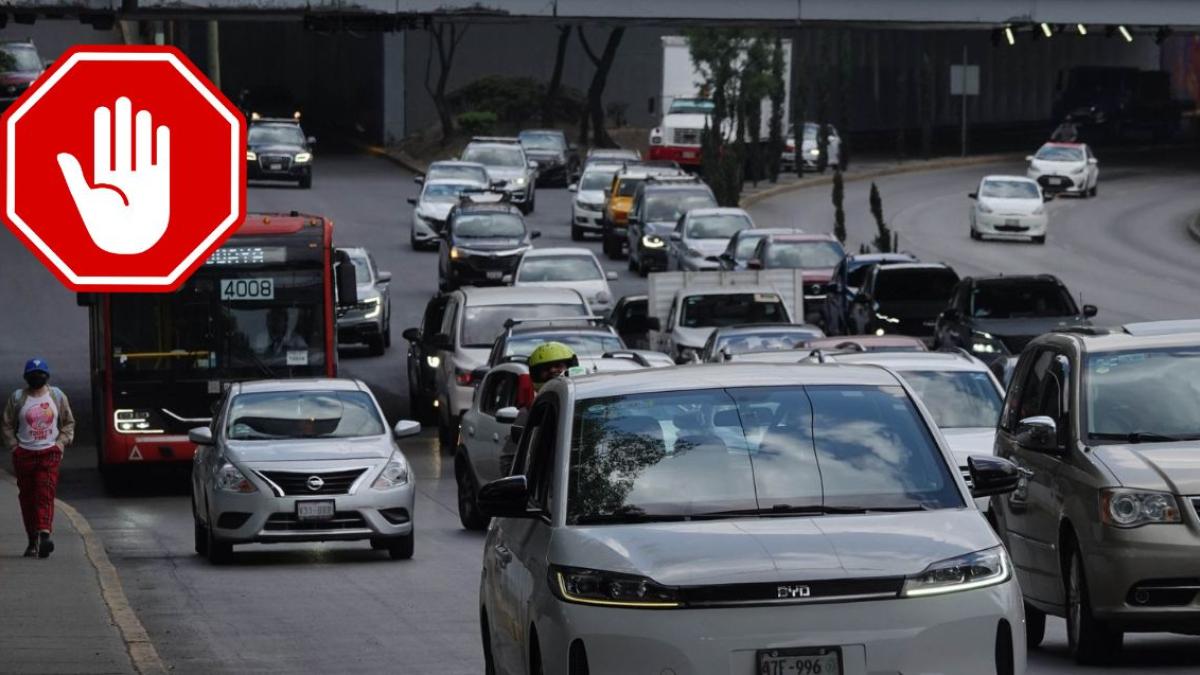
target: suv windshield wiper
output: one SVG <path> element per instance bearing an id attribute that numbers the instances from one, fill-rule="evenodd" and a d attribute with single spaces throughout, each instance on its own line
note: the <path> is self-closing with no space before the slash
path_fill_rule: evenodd
<path id="1" fill-rule="evenodd" d="M 577 525 L 612 524 L 678 521 L 685 521 L 689 517 L 679 514 L 650 514 L 631 511 L 629 512 L 619 512 L 607 514 L 590 514 L 577 517 L 573 522 Z"/>
<path id="2" fill-rule="evenodd" d="M 767 508 L 755 509 L 742 509 L 694 514 L 690 517 L 694 519 L 700 519 L 721 517 L 754 516 L 770 517 L 777 516 L 861 514 L 881 512 L 909 512 L 930 510 L 930 507 L 923 505 L 889 506 L 874 507 L 815 505 L 802 505 L 776 504 Z"/>
<path id="3" fill-rule="evenodd" d="M 1169 442 L 1195 440 L 1200 439 L 1200 436 L 1175 436 L 1143 431 L 1135 431 L 1127 433 L 1091 433 L 1090 437 L 1101 440 L 1113 440 L 1124 441 L 1131 444 L 1136 444 L 1144 442 Z"/>

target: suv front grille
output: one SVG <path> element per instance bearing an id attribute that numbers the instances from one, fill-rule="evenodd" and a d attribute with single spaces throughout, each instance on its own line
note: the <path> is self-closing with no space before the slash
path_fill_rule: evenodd
<path id="1" fill-rule="evenodd" d="M 272 170 L 271 165 L 280 165 L 281 168 L 276 170 L 289 170 L 293 157 L 285 155 L 259 155 L 259 162 L 260 168 L 264 170 Z"/>
<path id="2" fill-rule="evenodd" d="M 325 472 L 297 472 L 275 471 L 260 471 L 259 474 L 282 492 L 282 496 L 302 496 L 347 494 L 354 483 L 366 470 L 364 467 L 349 470 Z M 321 484 L 316 490 L 309 485 L 309 479 L 314 477 L 319 478 Z"/>

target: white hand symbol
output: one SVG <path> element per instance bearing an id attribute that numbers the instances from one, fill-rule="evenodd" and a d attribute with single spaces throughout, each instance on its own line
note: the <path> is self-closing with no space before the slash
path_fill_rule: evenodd
<path id="1" fill-rule="evenodd" d="M 164 234 L 170 219 L 170 130 L 165 126 L 158 126 L 153 139 L 151 113 L 145 110 L 137 112 L 135 138 L 131 140 L 131 131 L 135 130 L 131 118 L 131 101 L 124 96 L 116 100 L 115 155 L 110 157 L 111 111 L 102 105 L 94 110 L 94 165 L 92 183 L 86 180 L 78 160 L 70 153 L 58 153 L 57 160 L 74 202 L 94 243 L 106 252 L 116 254 L 139 254 L 154 246 Z M 152 160 L 152 139 L 155 147 Z"/>

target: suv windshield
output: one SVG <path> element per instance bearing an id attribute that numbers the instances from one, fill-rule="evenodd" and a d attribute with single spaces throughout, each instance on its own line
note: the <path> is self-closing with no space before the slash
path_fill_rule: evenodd
<path id="1" fill-rule="evenodd" d="M 615 171 L 596 170 L 584 173 L 580 180 L 578 187 L 578 191 L 602 191 L 610 186 Z"/>
<path id="2" fill-rule="evenodd" d="M 0 49 L 0 72 L 36 72 L 42 70 L 42 64 L 35 48 L 30 46 L 2 45 Z"/>
<path id="3" fill-rule="evenodd" d="M 1200 439 L 1200 345 L 1161 349 L 1095 353 L 1087 357 L 1084 378 L 1087 432 L 1091 440 L 1128 442 L 1184 439 L 1193 440 Z"/>
<path id="4" fill-rule="evenodd" d="M 789 322 L 785 307 L 776 293 L 736 293 L 730 294 L 693 295 L 684 298 L 680 325 L 687 327 L 715 327 L 742 324 L 767 323 L 785 323 Z"/>
<path id="5" fill-rule="evenodd" d="M 689 219 L 686 236 L 692 239 L 714 239 L 727 240 L 739 231 L 753 226 L 750 220 L 745 216 L 738 214 L 715 214 L 711 215 L 695 216 Z"/>
<path id="6" fill-rule="evenodd" d="M 560 151 L 566 147 L 565 139 L 561 134 L 557 134 L 544 132 L 521 132 L 518 137 L 521 145 L 531 149 Z"/>
<path id="7" fill-rule="evenodd" d="M 912 402 L 900 386 L 796 386 L 661 392 L 579 400 L 576 405 L 568 476 L 567 524 L 582 525 L 635 520 L 677 520 L 690 517 L 755 516 L 952 508 L 964 505 L 953 476 Z"/>
<path id="8" fill-rule="evenodd" d="M 482 166 L 470 166 L 458 164 L 451 164 L 433 163 L 424 177 L 426 183 L 439 179 L 461 179 L 473 181 L 486 185 L 489 181 L 486 171 Z"/>
<path id="9" fill-rule="evenodd" d="M 511 319 L 524 319 L 580 316 L 588 314 L 585 304 L 530 304 L 528 305 L 487 305 L 466 307 L 461 325 L 461 345 L 465 348 L 492 348 L 496 339 L 504 329 L 505 320 Z"/>
<path id="10" fill-rule="evenodd" d="M 995 427 L 999 418 L 1003 401 L 1001 395 L 993 384 L 987 373 L 964 371 L 904 371 L 902 375 L 931 413 L 940 428 Z"/>
<path id="11" fill-rule="evenodd" d="M 947 302 L 959 277 L 950 269 L 884 269 L 879 271 L 875 286 L 876 301 L 926 301 Z"/>
<path id="12" fill-rule="evenodd" d="M 837 265 L 846 254 L 839 243 L 831 241 L 791 241 L 776 239 L 771 241 L 767 247 L 764 265 L 771 268 L 831 268 Z"/>
<path id="13" fill-rule="evenodd" d="M 1070 316 L 1078 313 L 1075 303 L 1065 289 L 1053 282 L 978 284 L 972 290 L 970 312 L 974 317 L 995 319 Z"/>
<path id="14" fill-rule="evenodd" d="M 268 125 L 259 124 L 249 127 L 247 141 L 248 145 L 286 145 L 303 146 L 306 140 L 298 125 L 289 124 Z"/>
<path id="15" fill-rule="evenodd" d="M 236 396 L 230 406 L 226 434 L 230 440 L 261 440 L 307 438 L 341 438 L 379 435 L 384 433 L 384 427 L 373 401 L 367 393 L 359 391 L 287 391 L 247 393 Z"/>
<path id="16" fill-rule="evenodd" d="M 520 167 L 524 166 L 523 154 L 519 147 L 477 146 L 466 148 L 463 157 L 464 161 L 474 162 L 489 166 Z"/>
<path id="17" fill-rule="evenodd" d="M 647 193 L 645 197 L 645 221 L 660 221 L 677 222 L 680 217 L 693 208 L 705 208 L 718 206 L 716 201 L 707 189 L 703 190 L 689 189 L 691 190 L 656 190 L 652 193 Z"/>
<path id="18" fill-rule="evenodd" d="M 525 236 L 525 226 L 523 221 L 518 215 L 507 213 L 481 213 L 477 214 L 462 214 L 453 220 L 453 233 L 456 238 L 520 238 Z"/>
<path id="19" fill-rule="evenodd" d="M 517 281 L 526 283 L 535 282 L 565 282 L 602 280 L 604 277 L 595 259 L 589 256 L 536 256 L 523 258 L 518 270 Z"/>

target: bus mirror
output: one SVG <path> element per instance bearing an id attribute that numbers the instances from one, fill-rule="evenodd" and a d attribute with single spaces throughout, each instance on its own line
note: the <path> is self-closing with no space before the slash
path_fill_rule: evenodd
<path id="1" fill-rule="evenodd" d="M 338 249 L 335 254 L 336 285 L 338 305 L 344 307 L 354 306 L 358 303 L 356 275 L 355 267 L 348 254 Z"/>

